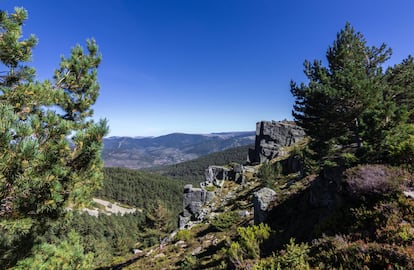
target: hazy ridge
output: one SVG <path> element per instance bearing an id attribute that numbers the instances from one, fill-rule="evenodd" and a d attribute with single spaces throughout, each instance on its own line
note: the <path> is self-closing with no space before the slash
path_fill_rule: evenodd
<path id="1" fill-rule="evenodd" d="M 106 167 L 123 167 L 133 169 L 137 169 L 174 164 L 194 159 L 215 152 L 217 152 L 231 148 L 253 144 L 255 139 L 255 131 L 248 131 L 246 132 L 232 132 L 205 134 L 193 134 L 175 133 L 157 137 L 109 137 L 104 139 L 104 147 L 102 155 Z"/>

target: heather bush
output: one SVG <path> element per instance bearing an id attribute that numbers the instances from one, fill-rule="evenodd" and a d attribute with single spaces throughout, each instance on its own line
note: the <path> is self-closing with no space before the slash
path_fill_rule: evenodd
<path id="1" fill-rule="evenodd" d="M 340 236 L 334 237 L 326 237 L 313 242 L 311 250 L 312 261 L 315 267 L 319 269 L 404 269 L 413 269 L 414 265 L 414 259 L 412 251 L 408 248 L 399 246 L 373 242 L 369 243 L 360 240 L 352 242 L 347 240 Z"/>
<path id="2" fill-rule="evenodd" d="M 393 194 L 400 191 L 400 186 L 404 178 L 402 171 L 395 168 L 388 167 L 384 165 L 361 165 L 349 169 L 344 172 L 344 178 L 345 192 L 352 197 L 360 199 L 363 199 L 367 197 L 380 197 Z"/>

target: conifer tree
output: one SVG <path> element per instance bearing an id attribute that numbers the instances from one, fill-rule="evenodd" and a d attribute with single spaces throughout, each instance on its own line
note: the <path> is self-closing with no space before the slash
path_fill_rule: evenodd
<path id="1" fill-rule="evenodd" d="M 39 81 L 35 80 L 35 70 L 27 65 L 31 58 L 31 53 L 37 42 L 36 37 L 23 38 L 22 27 L 27 17 L 27 12 L 22 8 L 16 8 L 13 13 L 0 12 L 0 104 L 0 268 L 8 267 L 16 263 L 19 259 L 30 255 L 31 249 L 46 229 L 49 221 L 61 218 L 66 214 L 65 208 L 69 206 L 74 207 L 87 203 L 91 192 L 100 185 L 102 177 L 102 162 L 100 156 L 102 145 L 102 139 L 108 130 L 106 120 L 102 120 L 96 123 L 90 118 L 93 114 L 91 107 L 98 97 L 99 87 L 97 80 L 97 68 L 101 60 L 95 40 L 88 40 L 86 53 L 79 45 L 73 48 L 69 58 L 62 58 L 60 66 L 55 72 L 53 80 Z"/>
<path id="2" fill-rule="evenodd" d="M 316 60 L 312 63 L 306 60 L 304 64 L 305 68 L 304 72 L 309 80 L 308 84 L 303 83 L 299 85 L 291 81 L 291 92 L 295 98 L 293 115 L 298 125 L 304 128 L 306 132 L 311 138 L 311 149 L 317 154 L 317 158 L 329 157 L 332 150 L 339 147 L 350 146 L 363 147 L 363 130 L 361 124 L 363 113 L 381 103 L 383 90 L 382 80 L 383 76 L 381 65 L 388 59 L 392 52 L 383 43 L 379 48 L 367 46 L 366 41 L 362 34 L 356 31 L 348 22 L 338 34 L 334 44 L 328 48 L 326 55 L 328 66 L 323 66 L 322 61 Z"/>
<path id="3" fill-rule="evenodd" d="M 385 161 L 395 164 L 406 164 L 413 167 L 414 157 L 414 58 L 410 56 L 405 59 L 401 63 L 387 69 L 385 76 L 385 81 L 388 87 L 384 95 L 384 102 L 391 113 L 387 120 L 388 127 L 383 129 L 383 140 L 379 146 L 384 152 Z"/>

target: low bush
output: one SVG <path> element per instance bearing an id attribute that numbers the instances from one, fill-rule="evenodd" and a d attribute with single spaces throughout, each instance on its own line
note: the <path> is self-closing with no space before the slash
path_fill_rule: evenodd
<path id="1" fill-rule="evenodd" d="M 405 247 L 380 243 L 367 243 L 361 240 L 353 242 L 349 242 L 342 237 L 337 236 L 335 237 L 326 237 L 315 241 L 312 247 L 313 263 L 319 269 L 403 269 L 413 269 L 414 263 L 412 251 Z"/>
<path id="2" fill-rule="evenodd" d="M 282 170 L 281 164 L 280 163 L 272 164 L 271 162 L 267 161 L 263 163 L 259 169 L 258 174 L 258 176 L 266 187 L 272 187 L 275 181 L 278 177 L 280 177 Z"/>
<path id="3" fill-rule="evenodd" d="M 279 256 L 276 257 L 276 261 L 278 265 L 277 269 L 300 269 L 305 270 L 310 268 L 308 261 L 309 259 L 309 247 L 306 243 L 296 244 L 293 238 L 291 238 L 289 243 L 285 247 L 285 249 L 280 252 Z"/>
<path id="4" fill-rule="evenodd" d="M 345 192 L 352 197 L 360 199 L 363 199 L 367 197 L 380 197 L 390 195 L 400 191 L 400 187 L 404 178 L 404 172 L 399 169 L 390 167 L 383 165 L 361 165 L 349 169 L 344 172 L 344 180 Z"/>
<path id="5" fill-rule="evenodd" d="M 306 270 L 310 269 L 309 259 L 310 261 L 309 252 L 309 247 L 306 243 L 296 244 L 294 239 L 292 237 L 289 242 L 284 249 L 280 251 L 278 255 L 273 255 L 273 256 L 261 259 L 254 265 L 253 270 Z"/>
<path id="6" fill-rule="evenodd" d="M 236 224 L 240 221 L 240 217 L 238 213 L 233 211 L 234 212 L 229 212 L 223 213 L 217 216 L 213 219 L 211 221 L 211 225 L 213 230 L 218 231 L 224 231 L 231 227 L 231 226 Z"/>
<path id="7" fill-rule="evenodd" d="M 266 224 L 260 223 L 262 224 L 245 227 L 239 227 L 237 230 L 239 236 L 238 241 L 232 242 L 227 252 L 228 256 L 230 262 L 235 268 L 240 269 L 252 268 L 251 261 L 255 260 L 260 258 L 260 246 L 264 240 L 268 239 L 270 235 L 270 227 Z"/>
<path id="8" fill-rule="evenodd" d="M 193 231 L 186 229 L 178 231 L 175 237 L 175 238 L 178 242 L 180 240 L 189 241 L 195 237 L 195 233 Z"/>

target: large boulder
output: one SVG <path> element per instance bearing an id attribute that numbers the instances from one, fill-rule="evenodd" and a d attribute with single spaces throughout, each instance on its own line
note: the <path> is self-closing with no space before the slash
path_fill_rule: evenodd
<path id="1" fill-rule="evenodd" d="M 245 183 L 244 172 L 244 166 L 240 164 L 233 164 L 232 169 L 233 177 L 232 181 L 233 179 L 236 183 L 243 184 Z"/>
<path id="2" fill-rule="evenodd" d="M 184 229 L 190 221 L 196 220 L 198 219 L 202 219 L 205 214 L 203 207 L 211 201 L 214 197 L 214 193 L 201 188 L 195 188 L 190 184 L 184 186 L 183 201 L 183 211 L 179 218 L 179 228 Z"/>
<path id="3" fill-rule="evenodd" d="M 196 215 L 199 213 L 202 206 L 209 202 L 213 199 L 214 193 L 205 190 L 200 188 L 193 188 L 191 184 L 189 184 L 184 187 L 183 202 L 183 215 L 184 217 L 188 217 Z"/>
<path id="4" fill-rule="evenodd" d="M 255 149 L 249 149 L 248 162 L 251 163 L 262 163 L 266 161 L 266 160 L 270 160 L 280 155 L 282 147 L 290 146 L 296 143 L 302 139 L 305 135 L 305 131 L 294 123 L 295 122 L 288 121 L 261 121 L 256 124 L 256 130 Z"/>
<path id="5" fill-rule="evenodd" d="M 274 190 L 265 187 L 254 193 L 253 203 L 254 209 L 254 224 L 258 224 L 262 223 L 266 221 L 268 216 L 268 213 L 272 204 L 276 199 L 276 193 Z"/>

